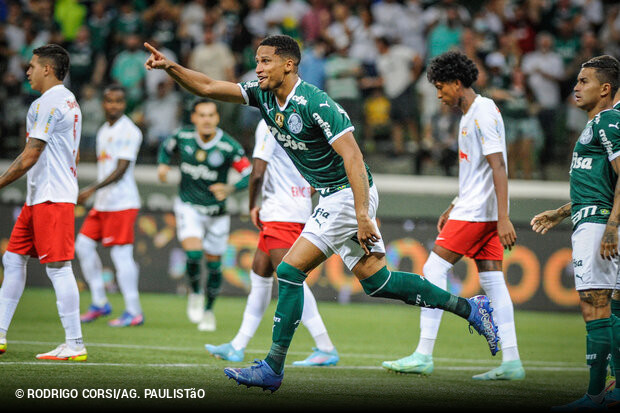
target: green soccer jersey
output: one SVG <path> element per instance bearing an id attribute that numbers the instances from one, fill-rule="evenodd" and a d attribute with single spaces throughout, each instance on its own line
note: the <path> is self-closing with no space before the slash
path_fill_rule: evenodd
<path id="1" fill-rule="evenodd" d="M 218 201 L 208 187 L 215 183 L 226 183 L 231 166 L 241 174 L 242 178 L 235 186 L 239 190 L 247 187 L 251 165 L 241 145 L 233 138 L 218 128 L 214 138 L 206 143 L 202 141 L 193 127 L 181 128 L 173 135 L 167 138 L 160 147 L 157 162 L 169 165 L 172 157 L 175 153 L 179 155 L 181 178 L 179 193 L 181 201 L 195 205 L 201 212 L 207 215 L 220 215 L 225 213 L 225 201 Z"/>
<path id="2" fill-rule="evenodd" d="M 620 156 L 620 111 L 609 109 L 597 114 L 592 120 L 588 121 L 577 142 L 573 153 L 570 174 L 571 217 L 574 229 L 583 222 L 606 223 L 613 206 L 614 194 L 617 180 L 617 176 L 610 161 Z"/>
<path id="3" fill-rule="evenodd" d="M 620 101 L 614 105 L 614 109 L 617 110 L 619 110 L 620 112 Z"/>
<path id="4" fill-rule="evenodd" d="M 247 81 L 239 84 L 247 104 L 257 107 L 260 111 L 276 141 L 281 145 L 303 177 L 323 196 L 328 195 L 350 186 L 342 157 L 330 146 L 334 141 L 345 133 L 354 129 L 346 112 L 323 91 L 299 79 L 283 106 L 279 106 L 273 92 L 260 90 L 258 81 Z M 372 185 L 372 177 L 366 165 L 366 169 L 369 179 L 369 185 Z"/>

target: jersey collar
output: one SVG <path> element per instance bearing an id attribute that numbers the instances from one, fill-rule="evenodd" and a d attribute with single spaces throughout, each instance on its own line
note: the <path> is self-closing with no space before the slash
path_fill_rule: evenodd
<path id="1" fill-rule="evenodd" d="M 274 96 L 276 105 L 277 105 L 280 111 L 284 111 L 286 108 L 290 100 L 294 95 L 298 86 L 299 86 L 301 82 L 301 78 L 298 78 L 298 80 L 291 91 L 287 97 L 285 102 L 283 106 L 280 106 L 277 99 L 274 94 Z"/>
<path id="2" fill-rule="evenodd" d="M 215 136 L 209 141 L 205 143 L 200 138 L 197 131 L 196 131 L 194 136 L 198 146 L 202 149 L 208 150 L 209 149 L 215 146 L 221 139 L 223 135 L 223 131 L 221 129 L 217 128 Z"/>

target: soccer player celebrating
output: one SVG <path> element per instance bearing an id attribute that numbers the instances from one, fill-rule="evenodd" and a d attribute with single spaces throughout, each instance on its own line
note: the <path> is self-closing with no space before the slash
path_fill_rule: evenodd
<path id="1" fill-rule="evenodd" d="M 187 315 L 191 322 L 198 323 L 198 331 L 215 331 L 216 323 L 213 306 L 221 288 L 222 279 L 221 264 L 221 257 L 226 250 L 230 229 L 230 217 L 226 211 L 226 197 L 232 193 L 247 188 L 251 166 L 241 145 L 233 138 L 217 127 L 220 119 L 215 102 L 202 99 L 194 103 L 191 115 L 192 127 L 182 128 L 163 142 L 159 149 L 158 162 L 158 176 L 160 181 L 165 182 L 170 168 L 171 158 L 175 152 L 179 155 L 181 178 L 179 193 L 174 205 L 178 237 L 187 256 L 187 274 L 191 290 L 188 296 Z M 202 291 L 201 278 L 201 267 L 203 252 L 206 256 L 207 264 L 206 300 Z M 241 175 L 241 179 L 233 185 L 227 184 L 228 172 L 232 167 Z"/>
<path id="2" fill-rule="evenodd" d="M 299 173 L 284 150 L 278 145 L 271 134 L 265 121 L 261 120 L 256 129 L 252 169 L 249 185 L 249 209 L 253 224 L 260 230 L 258 248 L 255 254 L 250 274 L 251 286 L 241 326 L 237 334 L 231 342 L 217 346 L 207 344 L 205 349 L 215 356 L 229 361 L 242 361 L 244 357 L 244 350 L 258 327 L 271 298 L 273 281 L 272 274 L 298 237 L 312 211 L 312 188 Z M 304 360 L 293 362 L 297 366 L 318 366 L 335 365 L 339 360 L 338 354 L 330 339 L 317 307 L 316 301 L 305 281 L 303 285 L 304 300 L 301 321 L 308 329 L 315 341 L 316 347 L 311 355 Z M 257 201 L 262 192 L 262 205 L 257 207 Z"/>
<path id="3" fill-rule="evenodd" d="M 502 117 L 493 101 L 477 94 L 471 87 L 478 77 L 478 70 L 471 60 L 459 52 L 447 52 L 433 59 L 427 71 L 428 80 L 436 87 L 438 98 L 446 105 L 459 107 L 463 113 L 459 128 L 459 195 L 439 218 L 437 226 L 439 233 L 432 251 L 423 268 L 424 275 L 427 280 L 443 289 L 447 288 L 447 274 L 464 255 L 474 259 L 479 273 L 480 283 L 491 301 L 494 318 L 498 325 L 503 360 L 501 366 L 472 378 L 480 380 L 510 380 L 523 379 L 525 375 L 517 348 L 513 306 L 502 271 L 503 248 L 511 248 L 516 240 L 516 234 L 509 217 L 505 135 Z M 420 318 L 420 340 L 414 353 L 399 360 L 383 362 L 383 368 L 403 373 L 431 374 L 434 368 L 432 354 L 443 311 L 439 309 L 422 308 Z"/>
<path id="4" fill-rule="evenodd" d="M 378 193 L 353 134 L 353 127 L 346 112 L 324 92 L 300 79 L 297 72 L 301 54 L 298 43 L 290 36 L 276 35 L 263 39 L 256 52 L 256 72 L 258 80 L 238 84 L 213 79 L 172 62 L 146 42 L 145 46 L 151 53 L 145 64 L 148 70 L 163 69 L 177 82 L 194 94 L 257 107 L 279 145 L 285 150 L 300 173 L 320 195 L 319 203 L 305 225 L 301 234 L 276 269 L 279 283 L 279 296 L 274 321 L 271 348 L 265 360 L 257 361 L 255 366 L 240 369 L 226 368 L 224 373 L 239 383 L 276 391 L 281 385 L 286 355 L 296 328 L 301 320 L 304 299 L 303 283 L 308 273 L 334 253 L 339 254 L 345 264 L 359 279 L 366 293 L 372 296 L 399 299 L 409 304 L 449 310 L 467 320 L 479 333 L 484 335 L 493 354 L 497 351 L 498 335 L 487 296 L 479 296 L 468 299 L 455 296 L 435 286 L 419 275 L 387 270 L 384 244 L 378 230 L 375 217 L 378 205 Z"/>
<path id="5" fill-rule="evenodd" d="M 574 148 L 570 170 L 570 202 L 555 210 L 544 211 L 531 219 L 532 230 L 543 235 L 568 217 L 572 219 L 573 231 L 571 239 L 575 287 L 579 294 L 581 311 L 586 325 L 586 360 L 589 367 L 589 383 L 586 395 L 570 404 L 559 406 L 559 410 L 586 410 L 602 408 L 604 404 L 617 404 L 620 400 L 620 389 L 615 388 L 605 396 L 606 369 L 610 353 L 617 373 L 620 361 L 620 320 L 610 306 L 613 291 L 617 299 L 619 262 L 618 251 L 618 227 L 620 223 L 620 187 L 619 183 L 620 163 L 620 112 L 612 109 L 613 98 L 620 86 L 620 62 L 611 56 L 604 55 L 593 58 L 582 64 L 574 89 L 575 103 L 581 109 L 587 112 L 589 119 Z"/>
<path id="6" fill-rule="evenodd" d="M 133 256 L 134 226 L 140 205 L 140 199 L 134 176 L 134 168 L 142 140 L 142 134 L 138 127 L 124 113 L 126 106 L 126 91 L 120 85 L 111 85 L 103 90 L 103 108 L 106 121 L 97 132 L 97 158 L 98 181 L 83 189 L 78 196 L 78 204 L 82 204 L 95 193 L 94 206 L 86 217 L 76 241 L 76 250 L 82 271 L 91 291 L 92 303 L 86 313 L 81 316 L 81 322 L 91 322 L 102 316 L 110 314 L 111 308 L 106 296 L 102 273 L 102 264 L 96 249 L 98 241 L 110 249 L 110 253 L 116 272 L 116 277 L 125 302 L 125 311 L 117 318 L 109 322 L 109 326 L 120 327 L 143 325 L 144 319 L 139 299 L 138 284 L 139 271 Z"/>
<path id="7" fill-rule="evenodd" d="M 3 257 L 4 277 L 0 293 L 0 353 L 5 352 L 7 347 L 6 333 L 26 284 L 26 266 L 29 256 L 37 257 L 46 267 L 46 272 L 52 283 L 56 295 L 58 312 L 65 331 L 66 341 L 50 352 L 36 355 L 37 359 L 83 361 L 87 359 L 87 352 L 83 343 L 79 311 L 79 294 L 71 263 L 74 256 L 74 207 L 78 196 L 77 161 L 81 130 L 82 115 L 73 93 L 64 87 L 62 82 L 71 65 L 66 49 L 54 44 L 49 44 L 33 50 L 33 56 L 29 63 L 27 74 L 32 89 L 43 93 L 30 107 L 27 116 L 27 135 L 25 148 L 0 177 L 0 190 L 27 173 L 27 194 L 26 201 L 13 228 L 6 251 Z"/>

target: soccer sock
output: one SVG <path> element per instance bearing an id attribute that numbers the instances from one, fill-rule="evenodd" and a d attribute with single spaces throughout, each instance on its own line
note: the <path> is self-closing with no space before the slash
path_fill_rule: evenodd
<path id="1" fill-rule="evenodd" d="M 420 339 L 417 347 L 415 351 L 421 354 L 431 356 L 433 352 L 435 342 L 443 313 L 442 309 L 421 308 L 420 321 Z M 447 286 L 447 277 L 448 271 L 454 266 L 435 253 L 431 252 L 423 268 L 424 277 L 430 282 L 440 288 L 446 290 Z"/>
<path id="2" fill-rule="evenodd" d="M 513 305 L 505 280 L 504 275 L 502 271 L 487 271 L 479 273 L 480 284 L 491 301 L 491 306 L 493 309 L 493 317 L 498 327 L 498 332 L 500 339 L 502 354 L 502 358 L 503 362 L 519 360 L 519 356 L 515 326 Z"/>
<path id="3" fill-rule="evenodd" d="M 187 259 L 186 264 L 186 271 L 188 279 L 192 292 L 196 294 L 200 293 L 201 287 L 200 283 L 201 279 L 201 264 L 203 253 L 199 250 L 191 250 L 186 252 Z"/>
<path id="4" fill-rule="evenodd" d="M 323 321 L 317 307 L 316 300 L 306 282 L 303 283 L 304 302 L 301 322 L 306 326 L 314 340 L 317 348 L 322 351 L 329 352 L 334 351 L 334 346 L 330 339 Z"/>
<path id="5" fill-rule="evenodd" d="M 236 336 L 231 342 L 232 347 L 236 350 L 240 350 L 246 348 L 250 340 L 255 333 L 261 321 L 265 311 L 271 300 L 273 281 L 273 277 L 261 277 L 251 270 L 250 274 L 251 286 L 251 290 L 248 297 L 241 326 Z"/>
<path id="6" fill-rule="evenodd" d="M 78 257 L 83 276 L 89 287 L 91 294 L 91 300 L 94 305 L 98 307 L 104 306 L 108 301 L 106 294 L 102 272 L 102 264 L 99 256 L 96 250 L 97 245 L 96 241 L 82 234 L 78 234 L 75 245 L 75 252 Z"/>
<path id="7" fill-rule="evenodd" d="M 620 368 L 620 300 L 611 299 L 612 324 L 612 328 L 614 341 L 612 351 L 612 359 L 610 365 L 611 375 L 615 377 L 616 366 Z M 614 315 L 618 321 L 614 323 L 614 317 Z M 617 366 L 616 361 L 618 364 Z"/>
<path id="8" fill-rule="evenodd" d="M 66 340 L 77 339 L 81 339 L 82 335 L 79 310 L 79 293 L 76 281 L 72 270 L 71 263 L 67 262 L 63 267 L 58 268 L 54 268 L 47 265 L 46 270 L 48 276 L 52 282 L 56 295 L 58 312 L 63 326 L 65 330 Z"/>
<path id="9" fill-rule="evenodd" d="M 394 271 L 390 272 L 386 266 L 373 275 L 361 281 L 362 286 L 367 295 L 378 297 L 399 299 L 409 304 L 422 307 L 439 308 L 449 311 L 463 318 L 467 319 L 471 312 L 471 306 L 466 299 L 453 295 L 446 291 L 434 285 L 424 278 L 416 274 L 403 272 Z"/>
<path id="10" fill-rule="evenodd" d="M 221 261 L 208 261 L 207 264 L 208 278 L 206 288 L 206 299 L 205 310 L 212 310 L 215 300 L 219 294 L 221 290 L 222 278 L 221 265 Z"/>
<path id="11" fill-rule="evenodd" d="M 29 257 L 6 251 L 2 257 L 2 261 L 4 269 L 4 276 L 0 292 L 0 330 L 8 331 L 9 326 L 14 315 L 17 306 L 24 290 L 26 281 L 26 265 Z"/>
<path id="12" fill-rule="evenodd" d="M 610 354 L 612 341 L 611 318 L 605 318 L 586 322 L 586 328 L 587 332 L 586 341 L 586 360 L 590 370 L 589 384 L 587 393 L 590 397 L 594 398 L 601 394 L 605 387 L 608 359 Z"/>
<path id="13" fill-rule="evenodd" d="M 119 284 L 119 287 L 124 299 L 126 311 L 134 316 L 142 314 L 142 310 L 140 302 L 138 286 L 139 282 L 139 270 L 133 256 L 133 244 L 126 244 L 124 245 L 116 245 L 111 248 L 110 254 L 116 270 L 116 277 Z"/>
<path id="14" fill-rule="evenodd" d="M 272 337 L 272 346 L 265 360 L 277 375 L 283 371 L 286 354 L 295 331 L 301 320 L 304 304 L 303 282 L 305 281 L 306 274 L 294 267 L 282 261 L 277 268 L 277 272 L 279 288 L 279 296 L 274 319 L 274 323 Z"/>

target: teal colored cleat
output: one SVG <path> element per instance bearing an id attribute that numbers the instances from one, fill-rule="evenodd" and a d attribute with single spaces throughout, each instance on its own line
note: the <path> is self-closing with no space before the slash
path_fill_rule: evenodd
<path id="1" fill-rule="evenodd" d="M 523 380 L 525 377 L 525 371 L 520 360 L 515 360 L 513 361 L 509 361 L 503 362 L 500 366 L 489 371 L 481 374 L 475 375 L 472 378 L 475 380 Z"/>
<path id="2" fill-rule="evenodd" d="M 571 403 L 565 405 L 552 407 L 550 411 L 583 411 L 600 410 L 605 409 L 604 404 L 596 403 L 586 394 L 581 398 Z"/>
<path id="3" fill-rule="evenodd" d="M 296 361 L 291 364 L 294 366 L 325 366 L 336 365 L 339 361 L 339 356 L 336 348 L 329 352 L 322 351 L 317 348 L 313 348 L 313 353 L 308 356 L 305 360 L 300 361 Z"/>
<path id="4" fill-rule="evenodd" d="M 412 374 L 429 375 L 434 371 L 434 365 L 432 356 L 428 355 L 425 355 L 416 352 L 406 357 L 392 361 L 384 361 L 381 366 L 386 369 L 400 373 Z"/>
<path id="5" fill-rule="evenodd" d="M 244 357 L 244 349 L 236 350 L 233 347 L 230 343 L 226 343 L 221 345 L 217 346 L 209 344 L 205 344 L 205 348 L 210 354 L 219 359 L 235 362 L 239 362 L 243 361 Z"/>
<path id="6" fill-rule="evenodd" d="M 263 360 L 259 360 L 255 359 L 254 362 L 257 365 L 246 368 L 234 368 L 228 367 L 224 369 L 224 373 L 231 379 L 234 379 L 239 385 L 243 384 L 248 387 L 260 387 L 264 390 L 271 390 L 272 393 L 276 391 L 281 385 L 283 378 L 283 372 L 277 375 L 268 364 Z"/>
<path id="7" fill-rule="evenodd" d="M 500 349 L 499 344 L 499 339 L 498 328 L 493 319 L 492 314 L 493 310 L 490 305 L 490 301 L 488 297 L 483 295 L 479 295 L 467 299 L 471 306 L 471 312 L 467 320 L 470 326 L 470 332 L 472 327 L 481 335 L 483 335 L 487 341 L 492 355 L 495 356 Z"/>
<path id="8" fill-rule="evenodd" d="M 610 410 L 620 410 L 620 390 L 619 388 L 615 388 L 612 390 L 607 392 L 604 400 L 603 403 L 606 408 Z"/>

